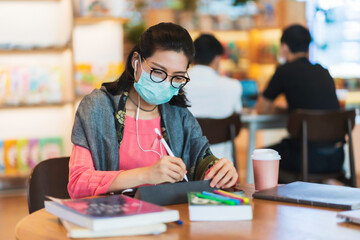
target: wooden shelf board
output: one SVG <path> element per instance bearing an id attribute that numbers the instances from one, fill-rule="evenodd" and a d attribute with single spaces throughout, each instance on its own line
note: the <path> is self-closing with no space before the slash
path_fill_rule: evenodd
<path id="1" fill-rule="evenodd" d="M 15 2 L 13 1 L 20 2 L 58 2 L 63 0 L 0 0 L 0 2 Z"/>
<path id="2" fill-rule="evenodd" d="M 98 23 L 104 21 L 112 21 L 121 23 L 125 23 L 129 20 L 125 18 L 111 17 L 75 17 L 75 24 L 91 24 Z"/>
<path id="3" fill-rule="evenodd" d="M 71 47 L 67 46 L 63 47 L 56 47 L 42 48 L 24 49 L 0 49 L 0 54 L 36 54 L 53 53 L 61 53 L 67 50 L 71 50 Z"/>
<path id="4" fill-rule="evenodd" d="M 249 32 L 253 30 L 261 30 L 259 31 L 266 30 L 281 30 L 281 28 L 274 26 L 258 26 L 260 27 L 256 27 L 245 29 L 214 29 L 210 30 L 192 29 L 187 29 L 189 33 L 200 33 L 198 32 L 205 33 L 243 33 Z"/>
<path id="5" fill-rule="evenodd" d="M 18 179 L 27 179 L 29 177 L 30 171 L 29 169 L 29 172 L 23 173 L 19 172 L 8 174 L 10 173 L 1 173 L 0 176 L 0 180 L 4 180 L 5 178 L 5 180 Z"/>
<path id="6" fill-rule="evenodd" d="M 68 104 L 74 104 L 74 101 L 63 101 L 65 102 L 53 103 L 48 103 L 30 104 L 26 104 L 8 105 L 0 105 L 0 109 L 9 109 L 26 108 L 31 108 L 48 107 L 61 107 Z"/>

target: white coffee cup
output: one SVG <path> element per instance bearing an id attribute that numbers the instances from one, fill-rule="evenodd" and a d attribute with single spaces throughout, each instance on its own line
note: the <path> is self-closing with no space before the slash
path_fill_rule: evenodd
<path id="1" fill-rule="evenodd" d="M 255 190 L 261 190 L 271 188 L 277 186 L 278 182 L 279 166 L 279 162 L 281 158 L 277 151 L 270 149 L 257 149 L 253 151 L 252 157 L 254 176 Z"/>

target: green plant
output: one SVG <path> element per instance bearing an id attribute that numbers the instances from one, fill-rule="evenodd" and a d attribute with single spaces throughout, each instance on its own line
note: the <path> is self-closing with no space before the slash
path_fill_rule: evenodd
<path id="1" fill-rule="evenodd" d="M 183 9 L 185 10 L 192 11 L 196 11 L 197 7 L 197 0 L 184 0 L 182 1 L 183 5 Z"/>
<path id="2" fill-rule="evenodd" d="M 139 22 L 141 23 L 135 24 L 128 23 L 124 25 L 124 32 L 126 36 L 130 41 L 131 42 L 135 44 L 137 43 L 141 35 L 146 29 L 144 22 Z"/>

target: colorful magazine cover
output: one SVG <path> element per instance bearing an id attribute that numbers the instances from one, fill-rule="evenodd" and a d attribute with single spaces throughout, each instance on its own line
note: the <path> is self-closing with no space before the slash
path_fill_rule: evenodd
<path id="1" fill-rule="evenodd" d="M 17 142 L 17 168 L 19 172 L 27 172 L 29 169 L 29 163 L 28 165 L 29 157 L 29 143 L 27 139 L 19 139 Z"/>
<path id="2" fill-rule="evenodd" d="M 4 161 L 5 169 L 5 173 L 12 174 L 16 173 L 17 171 L 17 140 L 5 140 L 4 143 L 4 157 L 5 155 Z"/>
<path id="3" fill-rule="evenodd" d="M 76 64 L 75 69 L 75 84 L 76 94 L 77 96 L 81 96 L 89 93 L 93 90 L 94 86 L 94 77 L 92 73 L 92 66 L 89 64 Z"/>
<path id="4" fill-rule="evenodd" d="M 6 68 L 1 68 L 0 66 L 0 105 L 4 104 L 6 102 L 6 98 L 9 91 L 10 79 L 10 74 L 8 69 Z"/>
<path id="5" fill-rule="evenodd" d="M 58 157 L 63 156 L 63 142 L 61 138 L 44 138 L 39 140 L 40 154 L 40 161 L 46 160 L 47 159 L 54 158 Z"/>
<path id="6" fill-rule="evenodd" d="M 4 161 L 4 145 L 3 141 L 0 141 L 0 173 L 3 173 L 5 168 Z"/>
<path id="7" fill-rule="evenodd" d="M 40 154 L 39 143 L 38 139 L 30 139 L 29 142 L 29 153 L 28 164 L 30 169 L 31 169 L 39 162 L 40 158 Z"/>
<path id="8" fill-rule="evenodd" d="M 122 62 L 118 62 L 116 63 L 109 63 L 103 64 L 97 63 L 90 64 L 92 63 L 82 63 L 76 64 L 75 69 L 75 84 L 76 92 L 77 96 L 82 96 L 88 94 L 95 88 L 100 88 L 103 82 L 111 82 L 115 80 L 120 76 L 124 69 L 124 66 Z"/>

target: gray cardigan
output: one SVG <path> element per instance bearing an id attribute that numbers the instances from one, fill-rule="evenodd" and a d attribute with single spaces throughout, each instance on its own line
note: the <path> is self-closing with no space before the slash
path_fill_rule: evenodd
<path id="1" fill-rule="evenodd" d="M 116 125 L 118 121 L 115 116 L 119 109 L 115 109 L 120 99 L 121 95 L 113 95 L 109 94 L 104 86 L 100 89 L 96 89 L 90 94 L 84 97 L 80 104 L 76 113 L 71 139 L 73 144 L 86 148 L 90 150 L 96 170 L 110 171 L 119 169 L 119 145 L 117 137 Z M 172 105 L 165 103 L 160 106 L 161 117 L 165 127 L 168 137 L 168 143 L 175 156 L 180 157 L 184 162 L 187 168 L 189 180 L 199 179 L 212 164 L 218 159 L 210 153 L 208 140 L 202 134 L 201 128 L 196 120 L 187 108 Z M 199 160 L 202 162 L 200 168 L 198 165 Z M 201 169 L 201 172 L 195 173 Z"/>

